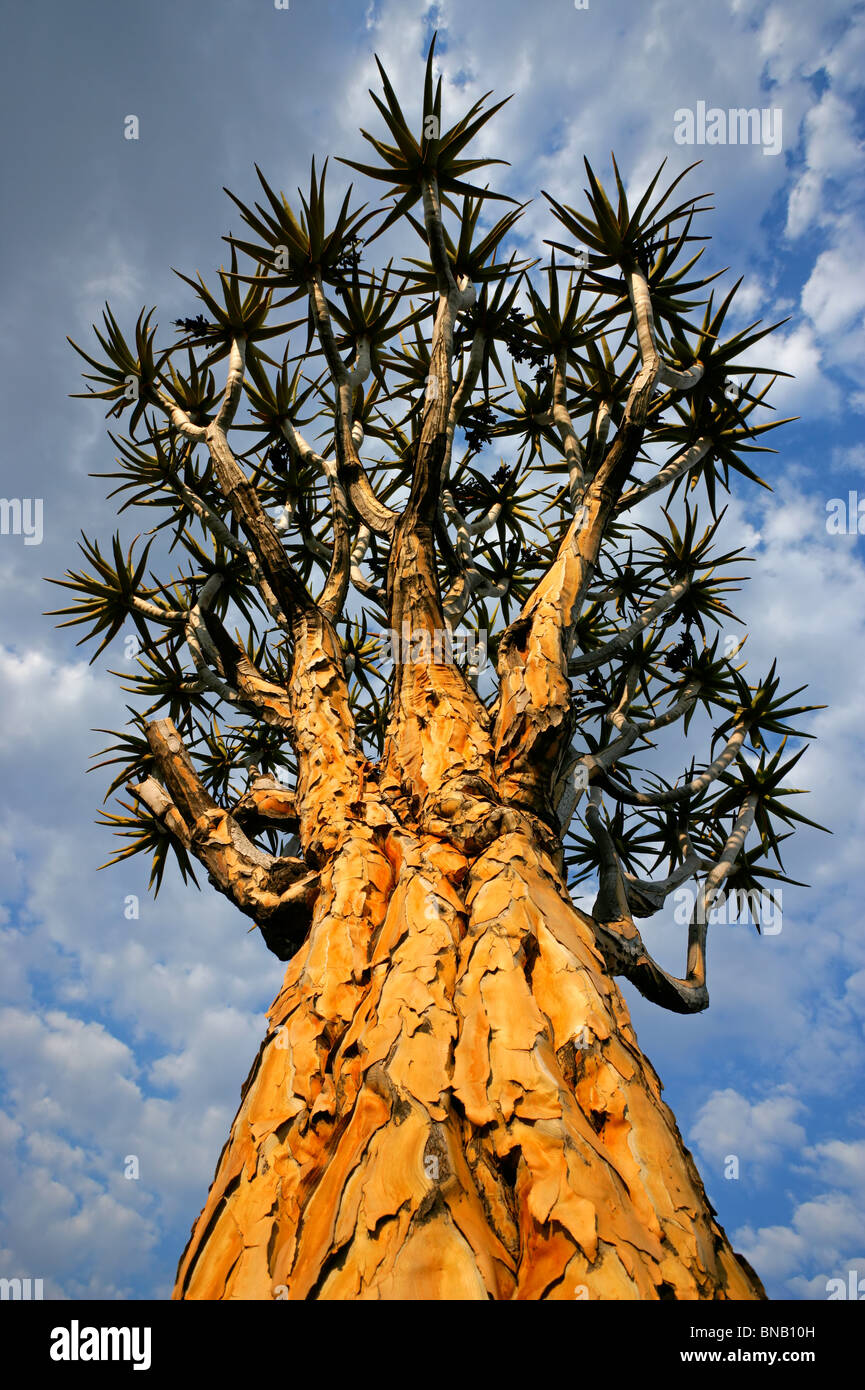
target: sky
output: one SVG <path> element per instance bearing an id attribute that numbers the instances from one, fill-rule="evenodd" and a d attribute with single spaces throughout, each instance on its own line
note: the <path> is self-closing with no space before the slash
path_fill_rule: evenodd
<path id="1" fill-rule="evenodd" d="M 46 1299 L 167 1298 L 189 1227 L 198 1214 L 284 969 L 223 897 L 185 887 L 172 869 L 154 903 L 143 861 L 97 872 L 111 850 L 109 833 L 93 822 L 106 784 L 85 771 L 128 698 L 108 671 L 130 666 L 120 636 L 95 664 L 43 613 L 59 603 L 44 579 L 76 565 L 78 532 L 107 539 L 118 523 L 103 479 L 113 459 L 100 407 L 77 399 L 80 365 L 65 336 L 84 344 L 105 300 L 128 327 L 143 304 L 159 306 L 161 322 L 199 311 L 171 270 L 213 272 L 239 219 L 222 186 L 249 202 L 256 194 L 255 161 L 278 189 L 305 183 L 312 154 L 367 158 L 359 126 L 374 128 L 375 52 L 401 91 L 417 91 L 431 32 L 437 28 L 446 117 L 486 92 L 514 96 L 485 130 L 480 150 L 510 162 L 493 172 L 496 187 L 529 204 L 519 232 L 535 255 L 552 229 L 540 190 L 580 207 L 584 153 L 606 181 L 613 149 L 629 189 L 639 192 L 665 156 L 672 174 L 700 157 L 693 179 L 712 192 L 710 265 L 743 278 L 737 322 L 788 320 L 760 351 L 791 378 L 775 384 L 772 405 L 799 420 L 778 432 L 761 471 L 773 490 L 734 487 L 723 533 L 755 558 L 735 606 L 755 669 L 778 659 L 785 690 L 807 684 L 813 742 L 796 770 L 806 814 L 834 832 L 798 829 L 789 870 L 809 888 L 784 887 L 779 929 L 759 935 L 747 924 L 714 925 L 709 940 L 710 1009 L 692 1018 L 657 1010 L 624 984 L 640 1043 L 654 1064 L 723 1226 L 777 1299 L 825 1300 L 828 1280 L 865 1278 L 865 944 L 861 908 L 865 767 L 865 566 L 857 516 L 865 533 L 865 232 L 861 215 L 865 185 L 865 7 L 831 0 L 722 0 L 707 6 L 676 0 L 502 0 L 376 1 L 160 0 L 147 4 L 48 1 L 7 11 L 7 67 L 0 94 L 4 191 L 0 372 L 3 406 L 2 498 L 22 502 L 21 525 L 7 507 L 0 542 L 0 935 L 0 1276 L 42 1278 Z M 679 143 L 712 112 L 744 107 L 767 113 L 756 143 Z M 684 929 L 668 910 L 646 926 L 647 943 L 666 968 L 681 971 Z"/>

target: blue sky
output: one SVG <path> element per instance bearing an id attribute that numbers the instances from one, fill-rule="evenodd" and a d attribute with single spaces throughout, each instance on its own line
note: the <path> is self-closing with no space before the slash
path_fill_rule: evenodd
<path id="1" fill-rule="evenodd" d="M 125 664 L 121 639 L 93 666 L 42 614 L 57 598 L 42 580 L 75 564 L 78 531 L 107 538 L 116 520 L 95 473 L 113 466 L 100 409 L 74 400 L 80 367 L 65 334 L 84 344 L 105 299 L 128 326 L 143 303 L 159 305 L 161 322 L 198 310 L 170 269 L 211 274 L 238 219 L 221 187 L 252 198 L 257 160 L 271 183 L 290 192 L 306 179 L 311 154 L 366 158 L 358 127 L 376 122 L 366 88 L 377 85 L 374 50 L 402 90 L 416 91 L 431 30 L 437 26 L 447 114 L 487 91 L 515 96 L 484 132 L 482 151 L 510 160 L 495 186 L 531 203 L 519 230 L 534 255 L 551 229 L 540 189 L 579 206 L 584 152 L 605 179 L 613 148 L 630 189 L 638 191 L 666 155 L 672 173 L 702 157 L 688 187 L 712 189 L 710 266 L 744 275 L 740 321 L 789 319 L 761 353 L 796 379 L 778 382 L 772 400 L 780 413 L 802 417 L 772 441 L 781 452 L 761 469 L 775 490 L 734 489 L 724 533 L 756 558 L 735 606 L 755 670 L 778 658 L 785 689 L 808 683 L 816 740 L 796 770 L 810 791 L 805 812 L 835 832 L 798 831 L 789 870 L 811 888 L 784 888 L 781 931 L 761 938 L 747 925 L 717 925 L 709 942 L 710 1010 L 691 1019 L 662 1013 L 625 987 L 642 1047 L 653 1061 L 724 1226 L 776 1297 L 825 1299 L 827 1279 L 865 1274 L 865 1100 L 862 1095 L 865 952 L 860 893 L 865 786 L 865 570 L 860 536 L 827 529 L 827 503 L 865 492 L 865 233 L 863 229 L 865 9 L 847 4 L 601 0 L 440 4 L 293 0 L 286 11 L 265 0 L 188 0 L 144 6 L 46 1 L 7 14 L 8 64 L 0 96 L 7 203 L 2 260 L 3 497 L 43 499 L 42 544 L 0 534 L 0 689 L 3 808 L 0 812 L 0 1275 L 43 1278 L 47 1297 L 167 1297 L 188 1229 L 199 1210 L 283 970 L 223 898 L 187 889 L 171 871 L 157 902 L 148 897 L 143 863 L 97 873 L 111 846 L 93 819 L 104 785 L 84 771 L 105 737 L 91 730 L 120 724 L 126 697 L 107 671 Z M 675 143 L 676 111 L 710 107 L 780 109 L 784 141 L 776 156 L 755 145 Z M 668 911 L 646 936 L 666 967 L 680 970 L 683 930 Z M 126 116 L 139 117 L 139 140 L 123 139 Z M 724 1178 L 726 1156 L 739 1157 L 739 1179 Z M 124 1177 L 126 1156 L 138 1156 L 140 1178 Z"/>

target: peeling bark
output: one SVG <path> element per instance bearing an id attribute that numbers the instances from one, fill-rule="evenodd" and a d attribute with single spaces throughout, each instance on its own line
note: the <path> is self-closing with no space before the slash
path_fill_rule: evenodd
<path id="1" fill-rule="evenodd" d="M 443 837 L 403 827 L 373 791 L 338 831 L 339 843 L 322 873 L 311 932 L 289 966 L 208 1197 L 180 1263 L 175 1299 L 752 1299 L 766 1297 L 757 1277 L 730 1249 L 653 1070 L 639 1049 L 624 1002 L 599 950 L 593 920 L 572 906 L 558 866 L 527 818 L 511 810 L 514 823 L 472 858 Z"/>

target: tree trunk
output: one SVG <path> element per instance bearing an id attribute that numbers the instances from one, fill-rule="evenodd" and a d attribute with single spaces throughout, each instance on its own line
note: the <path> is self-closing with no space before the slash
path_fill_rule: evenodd
<path id="1" fill-rule="evenodd" d="M 554 846 L 522 824 L 499 835 L 472 858 L 441 835 L 406 831 L 383 799 L 366 795 L 364 819 L 352 822 L 323 869 L 311 932 L 290 963 L 204 1208 L 180 1262 L 174 1299 L 540 1299 L 677 1300 L 766 1298 L 758 1277 L 732 1248 L 717 1221 L 652 1067 L 639 1050 L 625 1003 L 596 946 L 592 921 L 571 904 Z"/>

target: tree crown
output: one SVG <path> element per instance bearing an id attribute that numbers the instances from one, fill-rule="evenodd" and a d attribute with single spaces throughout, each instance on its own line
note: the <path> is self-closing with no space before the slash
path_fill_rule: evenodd
<path id="1" fill-rule="evenodd" d="M 185 877 L 200 849 L 159 743 L 166 718 L 177 729 L 207 813 L 221 807 L 271 867 L 290 863 L 299 809 L 264 815 L 254 792 L 296 783 L 301 770 L 290 690 L 305 621 L 333 634 L 355 754 L 372 770 L 386 756 L 400 681 L 417 662 L 455 670 L 499 749 L 508 747 L 509 683 L 519 662 L 530 708 L 544 707 L 557 736 L 534 742 L 545 784 L 514 781 L 509 794 L 560 837 L 572 882 L 598 877 L 600 920 L 649 915 L 689 876 L 702 880 L 704 910 L 720 896 L 786 881 L 779 847 L 794 822 L 814 824 L 787 803 L 799 791 L 784 781 L 801 755 L 783 752 L 804 712 L 774 672 L 749 681 L 728 600 L 741 580 L 742 549 L 722 549 L 722 498 L 737 477 L 767 487 L 748 462 L 782 421 L 768 417 L 767 393 L 778 373 L 747 356 L 778 324 L 724 332 L 739 281 L 717 304 L 696 229 L 708 205 L 677 190 L 694 165 L 664 185 L 662 165 L 633 208 L 613 158 L 613 201 L 587 162 L 584 211 L 544 195 L 560 230 L 544 263 L 522 253 L 518 226 L 525 206 L 472 180 L 497 159 L 467 153 L 502 101 L 484 110 L 485 97 L 444 131 L 441 78 L 434 80 L 434 39 L 424 73 L 420 131 L 415 134 L 380 63 L 383 96 L 371 94 L 387 136 L 364 133 L 376 162 L 341 161 L 386 190 L 379 206 L 353 206 L 350 186 L 333 218 L 326 197 L 327 162 L 293 205 L 258 172 L 262 201 L 251 206 L 229 193 L 245 225 L 214 285 L 180 274 L 197 304 L 169 341 L 144 309 L 129 340 L 106 305 L 95 357 L 73 343 L 87 364 L 85 396 L 106 401 L 117 455 L 111 495 L 153 522 L 126 550 L 116 534 L 107 550 L 83 536 L 84 567 L 57 580 L 75 599 L 56 613 L 102 653 L 131 620 L 141 640 L 136 678 L 117 672 L 139 701 L 97 765 L 113 768 L 107 798 L 127 787 L 133 798 L 103 818 L 126 842 L 110 862 L 147 853 L 157 890 L 172 851 Z M 583 566 L 572 590 L 561 586 L 549 698 L 531 693 L 531 630 L 540 634 L 551 593 L 578 552 Z M 698 718 L 710 745 L 670 781 L 659 731 Z M 371 245 L 396 226 L 418 235 L 422 253 L 373 270 Z M 407 599 L 410 565 L 398 558 L 410 532 L 429 591 L 423 602 Z M 152 555 L 174 570 L 154 573 Z M 759 842 L 742 848 L 752 825 Z M 666 879 L 646 877 L 666 863 Z"/>

